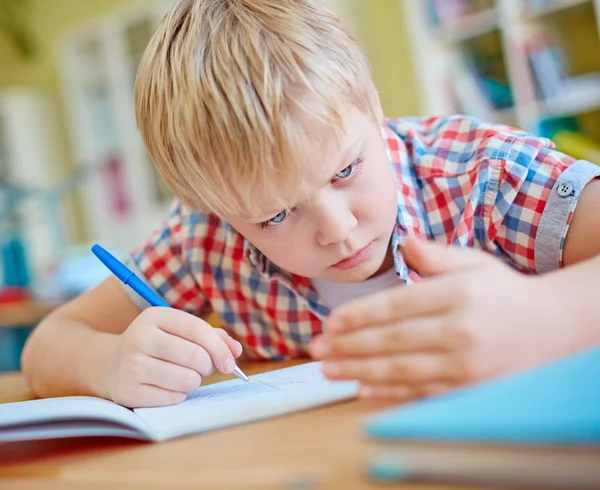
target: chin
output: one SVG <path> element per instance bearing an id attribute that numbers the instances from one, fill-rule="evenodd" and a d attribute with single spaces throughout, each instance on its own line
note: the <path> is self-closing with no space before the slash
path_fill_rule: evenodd
<path id="1" fill-rule="evenodd" d="M 328 280 L 341 283 L 348 283 L 361 282 L 373 276 L 380 268 L 381 264 L 365 263 L 366 264 L 361 264 L 352 269 L 343 271 L 339 270 L 332 270 L 333 274 L 328 274 Z"/>

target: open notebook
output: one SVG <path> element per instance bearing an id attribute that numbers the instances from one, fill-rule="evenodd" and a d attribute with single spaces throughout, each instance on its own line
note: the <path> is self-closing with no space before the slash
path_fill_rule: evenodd
<path id="1" fill-rule="evenodd" d="M 146 440 L 158 441 L 268 418 L 353 398 L 358 386 L 353 382 L 333 382 L 323 378 L 319 361 L 252 376 L 253 383 L 249 384 L 238 379 L 234 379 L 201 387 L 189 395 L 183 403 L 174 406 L 130 410 L 107 400 L 91 397 L 69 397 L 44 399 L 4 404 L 0 404 L 0 442 L 39 439 L 87 436 L 118 436 Z"/>

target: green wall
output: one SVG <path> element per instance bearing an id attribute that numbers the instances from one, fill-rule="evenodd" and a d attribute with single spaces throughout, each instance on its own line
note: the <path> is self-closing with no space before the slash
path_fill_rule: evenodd
<path id="1" fill-rule="evenodd" d="M 33 35 L 37 42 L 38 54 L 33 60 L 23 60 L 16 52 L 12 45 L 7 42 L 6 36 L 0 34 L 0 59 L 1 63 L 0 78 L 0 86 L 13 85 L 20 85 L 33 86 L 53 90 L 57 90 L 57 74 L 55 69 L 54 54 L 55 42 L 63 32 L 90 21 L 115 8 L 133 2 L 125 0 L 30 0 L 25 3 L 24 9 Z M 137 4 L 144 0 L 135 0 Z"/>
<path id="2" fill-rule="evenodd" d="M 361 0 L 356 2 L 358 11 L 355 16 L 361 20 L 360 31 L 357 35 L 362 43 L 371 63 L 373 78 L 379 92 L 384 111 L 388 117 L 397 117 L 420 114 L 419 99 L 415 80 L 410 41 L 407 35 L 407 30 L 403 16 L 404 12 L 400 8 L 400 0 Z"/>

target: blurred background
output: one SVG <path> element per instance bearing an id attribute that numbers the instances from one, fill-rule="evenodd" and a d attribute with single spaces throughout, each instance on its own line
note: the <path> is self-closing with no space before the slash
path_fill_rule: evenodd
<path id="1" fill-rule="evenodd" d="M 99 242 L 121 257 L 140 244 L 164 217 L 172 197 L 155 172 L 139 138 L 135 125 L 132 92 L 138 62 L 157 23 L 175 0 L 0 0 L 0 370 L 18 370 L 21 347 L 32 327 L 53 307 L 100 282 L 107 274 L 88 251 L 92 243 Z M 519 127 L 553 139 L 562 151 L 600 164 L 600 0 L 324 0 L 344 21 L 366 50 L 386 114 L 393 117 L 460 112 Z"/>

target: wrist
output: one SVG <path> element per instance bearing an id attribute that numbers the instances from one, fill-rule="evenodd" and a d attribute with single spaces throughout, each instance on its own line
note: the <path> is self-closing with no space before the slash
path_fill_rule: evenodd
<path id="1" fill-rule="evenodd" d="M 555 342 L 555 348 L 558 355 L 568 355 L 593 346 L 600 344 L 600 303 L 597 298 L 597 291 L 585 268 L 578 266 L 553 272 L 536 278 L 541 294 L 541 326 L 548 330 Z"/>
<path id="2" fill-rule="evenodd" d="M 107 399 L 111 399 L 109 384 L 111 367 L 120 336 L 115 334 L 100 332 L 94 332 L 94 338 L 89 343 L 86 349 L 81 349 L 80 354 L 82 358 L 78 365 L 80 366 L 78 380 L 82 392 L 98 397 Z"/>

